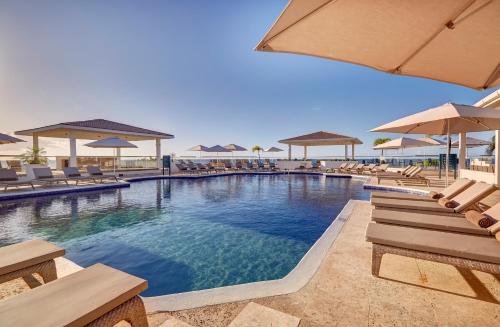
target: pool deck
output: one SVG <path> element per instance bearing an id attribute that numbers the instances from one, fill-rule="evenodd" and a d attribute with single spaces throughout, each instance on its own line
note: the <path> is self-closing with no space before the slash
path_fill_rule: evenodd
<path id="1" fill-rule="evenodd" d="M 226 326 L 233 321 L 250 301 L 302 319 L 299 326 L 437 326 L 443 325 L 454 326 L 499 326 L 500 314 L 500 276 L 457 268 L 447 265 L 420 260 L 390 255 L 384 256 L 381 269 L 381 278 L 376 278 L 371 275 L 371 244 L 365 241 L 365 229 L 370 220 L 371 205 L 367 202 L 358 201 L 344 227 L 314 276 L 305 287 L 291 294 L 223 304 L 194 309 L 160 313 L 149 315 L 150 326 L 158 326 L 165 321 L 174 318 L 194 326 Z"/>

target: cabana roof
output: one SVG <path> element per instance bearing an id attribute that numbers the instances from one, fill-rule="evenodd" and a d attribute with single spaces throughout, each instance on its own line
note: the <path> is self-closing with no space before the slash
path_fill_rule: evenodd
<path id="1" fill-rule="evenodd" d="M 343 135 L 331 132 L 320 131 L 313 133 L 307 134 L 291 138 L 280 140 L 279 143 L 300 146 L 316 146 L 339 145 L 362 144 L 364 143 L 359 139 L 351 136 Z"/>
<path id="2" fill-rule="evenodd" d="M 112 137 L 116 137 L 135 141 L 161 139 L 169 139 L 174 138 L 174 135 L 150 130 L 103 119 L 94 119 L 92 120 L 78 121 L 61 123 L 37 128 L 19 131 L 15 132 L 16 135 L 32 136 L 34 134 L 43 137 L 68 138 L 70 135 L 78 139 L 84 139 L 95 140 Z"/>

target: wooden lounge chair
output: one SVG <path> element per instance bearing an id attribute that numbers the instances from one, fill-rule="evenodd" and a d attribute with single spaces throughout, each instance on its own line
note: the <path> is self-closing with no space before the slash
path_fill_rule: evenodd
<path id="1" fill-rule="evenodd" d="M 362 173 L 365 174 L 371 174 L 373 169 L 374 169 L 378 166 L 375 164 L 370 164 L 368 165 L 363 167 L 363 169 Z"/>
<path id="2" fill-rule="evenodd" d="M 416 168 L 412 170 L 404 175 L 399 176 L 381 175 L 377 175 L 377 181 L 378 185 L 382 179 L 396 180 L 395 181 L 403 183 L 408 182 L 420 182 L 424 183 L 428 188 L 430 185 L 430 180 L 418 174 L 422 171 L 422 167 L 416 167 Z"/>
<path id="3" fill-rule="evenodd" d="M 407 211 L 407 210 L 426 211 L 434 212 L 444 214 L 458 215 L 461 216 L 464 211 L 475 207 L 477 203 L 495 191 L 496 191 L 496 187 L 486 183 L 478 182 L 458 194 L 450 200 L 453 201 L 456 206 L 452 208 L 444 206 L 436 202 L 408 200 L 380 198 L 372 198 L 371 203 L 377 208 L 389 208 Z"/>
<path id="4" fill-rule="evenodd" d="M 20 180 L 15 170 L 15 169 L 4 168 L 0 168 L 0 186 L 4 188 L 4 191 L 7 191 L 8 187 L 12 187 L 12 186 L 16 187 L 23 186 L 31 186 L 32 189 L 34 189 L 34 184 L 30 181 L 24 181 Z"/>
<path id="5" fill-rule="evenodd" d="M 0 248 L 0 284 L 14 279 L 28 276 L 36 273 L 41 276 L 45 284 L 57 279 L 57 274 L 54 259 L 65 255 L 65 250 L 51 243 L 41 240 L 31 240 Z"/>
<path id="6" fill-rule="evenodd" d="M 67 177 L 57 177 L 53 175 L 51 169 L 48 167 L 41 167 L 39 168 L 33 168 L 33 173 L 35 177 L 36 178 L 32 181 L 41 184 L 58 184 L 62 182 L 69 186 Z"/>
<path id="7" fill-rule="evenodd" d="M 335 172 L 346 168 L 348 164 L 347 162 L 344 162 L 341 164 L 336 168 L 331 168 L 327 169 L 327 172 L 330 172 L 335 173 Z"/>
<path id="8" fill-rule="evenodd" d="M 407 200 L 424 201 L 437 202 L 439 198 L 446 198 L 451 199 L 459 193 L 463 191 L 475 183 L 471 179 L 460 178 L 440 192 L 436 193 L 430 193 L 426 195 L 421 195 L 405 193 L 397 192 L 372 192 L 371 195 L 372 198 L 381 198 L 396 199 Z"/>
<path id="9" fill-rule="evenodd" d="M 488 236 L 492 235 L 488 229 L 476 226 L 464 218 L 437 214 L 436 213 L 414 212 L 409 211 L 407 212 L 385 209 L 373 209 L 371 218 L 373 222 L 412 227 L 460 233 Z"/>
<path id="10" fill-rule="evenodd" d="M 379 176 L 405 176 L 413 170 L 417 168 L 417 166 L 415 166 L 409 165 L 402 169 L 397 171 L 386 171 L 388 167 L 388 163 L 387 165 L 386 163 L 387 167 L 385 170 L 381 171 L 375 171 L 375 174 Z M 382 167 L 382 166 L 383 165 L 379 166 Z"/>
<path id="11" fill-rule="evenodd" d="M 335 172 L 342 173 L 347 173 L 357 165 L 357 163 L 351 163 L 349 164 L 348 164 L 343 168 L 336 169 Z"/>
<path id="12" fill-rule="evenodd" d="M 382 164 L 380 165 L 375 167 L 369 171 L 368 172 L 368 173 L 373 174 L 381 174 L 387 172 L 388 167 L 389 169 L 389 164 Z"/>
<path id="13" fill-rule="evenodd" d="M 87 171 L 89 175 L 97 180 L 101 180 L 101 184 L 104 179 L 114 179 L 117 183 L 118 181 L 118 180 L 117 176 L 113 174 L 113 175 L 104 174 L 99 167 L 95 166 L 87 166 Z"/>
<path id="14" fill-rule="evenodd" d="M 372 275 L 378 276 L 383 255 L 387 253 L 448 264 L 458 267 L 477 270 L 495 274 L 500 274 L 500 243 L 493 237 L 488 237 L 447 232 L 377 223 L 369 223 L 366 233 L 366 240 L 372 243 Z"/>
<path id="15" fill-rule="evenodd" d="M 64 167 L 63 170 L 65 177 L 70 181 L 74 181 L 77 186 L 79 181 L 91 181 L 95 182 L 95 178 L 90 176 L 82 176 L 77 167 Z"/>
<path id="16" fill-rule="evenodd" d="M 360 163 L 356 165 L 348 171 L 351 174 L 362 174 L 364 170 L 365 165 L 362 163 Z"/>
<path id="17" fill-rule="evenodd" d="M 19 295 L 0 301 L 0 326 L 34 326 L 41 327 L 64 326 L 112 326 L 122 321 L 126 321 L 134 327 L 144 327 L 148 326 L 144 304 L 139 295 L 147 286 L 147 281 L 101 264 L 97 264 L 79 271 Z"/>

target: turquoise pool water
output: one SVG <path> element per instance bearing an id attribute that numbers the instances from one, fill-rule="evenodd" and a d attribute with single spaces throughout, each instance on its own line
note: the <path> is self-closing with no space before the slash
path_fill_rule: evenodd
<path id="1" fill-rule="evenodd" d="M 37 198 L 0 204 L 0 246 L 35 238 L 45 239 L 66 248 L 68 258 L 83 266 L 101 262 L 149 280 L 149 288 L 143 295 L 152 296 L 281 278 L 291 271 L 350 199 L 368 199 L 368 193 L 362 190 L 362 181 L 301 175 L 278 175 L 270 176 L 240 175 L 191 180 L 152 180 L 132 183 L 130 188 Z"/>

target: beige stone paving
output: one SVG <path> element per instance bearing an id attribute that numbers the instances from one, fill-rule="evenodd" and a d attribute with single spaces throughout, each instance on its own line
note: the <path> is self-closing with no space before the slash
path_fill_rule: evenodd
<path id="1" fill-rule="evenodd" d="M 313 279 L 299 292 L 287 295 L 252 300 L 252 301 L 300 318 L 300 326 L 473 326 L 500 326 L 500 276 L 459 269 L 447 265 L 391 255 L 384 256 L 381 269 L 381 278 L 376 278 L 371 275 L 371 244 L 366 242 L 364 236 L 366 227 L 370 219 L 371 206 L 366 201 L 357 205 L 353 213 Z M 149 319 L 151 326 L 157 326 L 169 317 L 173 316 L 194 326 L 227 326 L 241 311 L 249 301 L 244 301 L 170 313 L 160 313 L 151 315 Z"/>

